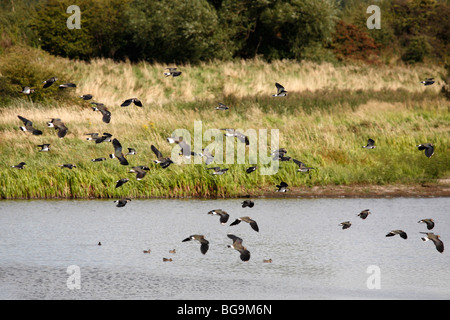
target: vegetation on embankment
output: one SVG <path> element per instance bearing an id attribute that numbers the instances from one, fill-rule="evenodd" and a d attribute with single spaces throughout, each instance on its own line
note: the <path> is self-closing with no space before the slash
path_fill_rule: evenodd
<path id="1" fill-rule="evenodd" d="M 266 194 L 283 180 L 293 188 L 334 185 L 385 185 L 430 183 L 449 176 L 449 103 L 439 92 L 439 78 L 435 86 L 423 87 L 419 82 L 423 75 L 441 72 L 438 67 L 399 68 L 356 66 L 334 66 L 327 64 L 244 61 L 232 63 L 178 66 L 184 73 L 178 78 L 163 77 L 164 65 L 117 63 L 107 60 L 97 60 L 90 63 L 61 60 L 53 72 L 64 70 L 78 86 L 62 100 L 46 96 L 42 102 L 33 102 L 33 95 L 14 98 L 0 108 L 0 198 L 16 198 L 161 197 L 230 197 Z M 149 147 L 154 144 L 167 156 L 174 147 L 165 140 L 177 129 L 186 129 L 193 135 L 195 121 L 202 121 L 203 132 L 212 128 L 267 129 L 280 129 L 280 146 L 288 150 L 288 155 L 318 169 L 307 173 L 296 172 L 297 166 L 292 161 L 280 163 L 280 170 L 274 175 L 246 174 L 247 164 L 220 165 L 230 170 L 222 176 L 213 176 L 204 164 L 175 164 L 164 170 L 152 162 L 156 158 Z M 109 132 L 121 142 L 125 152 L 129 146 L 137 149 L 137 155 L 127 156 L 130 166 L 123 166 L 107 156 L 114 151 L 111 143 L 96 144 L 85 139 L 88 132 Z M 102 123 L 100 112 L 94 112 L 90 104 L 75 97 L 87 93 L 94 94 L 94 101 L 105 103 L 112 114 L 111 124 Z M 54 129 L 45 124 L 52 118 L 59 118 L 70 128 L 67 136 L 59 140 Z M 17 115 L 33 120 L 33 125 L 45 133 L 39 137 L 18 129 L 22 124 Z M 137 181 L 128 169 L 136 165 L 148 165 L 151 169 L 143 180 Z M 415 145 L 431 141 L 435 146 L 435 155 L 429 159 Z M 282 83 L 288 89 L 288 97 L 274 99 L 275 81 Z M 120 107 L 121 101 L 136 96 L 142 100 L 144 107 Z M 377 148 L 370 150 L 361 148 L 369 137 L 375 139 Z M 51 143 L 51 152 L 38 152 L 38 144 Z M 126 176 L 131 181 L 119 188 L 115 188 L 115 181 Z M 22 161 L 28 163 L 22 171 L 9 167 Z M 219 101 L 228 104 L 229 110 L 214 110 Z M 78 166 L 72 170 L 59 168 L 62 163 L 73 163 Z M 105 162 L 90 162 L 96 157 L 107 157 Z M 56 89 L 54 96 L 59 99 L 60 94 Z M 211 142 L 203 141 L 203 148 Z M 43 91 L 39 85 L 36 91 Z"/>

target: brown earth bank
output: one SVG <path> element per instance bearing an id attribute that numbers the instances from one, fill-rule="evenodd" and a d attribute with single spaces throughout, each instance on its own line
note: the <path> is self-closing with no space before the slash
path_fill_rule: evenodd
<path id="1" fill-rule="evenodd" d="M 419 184 L 410 184 L 406 185 L 402 184 L 388 185 L 334 185 L 306 187 L 288 187 L 288 191 L 284 193 L 276 192 L 276 188 L 267 188 L 257 192 L 243 193 L 239 196 L 228 197 L 226 196 L 214 196 L 196 197 L 192 196 L 182 197 L 132 197 L 135 199 L 214 199 L 259 198 L 271 198 L 275 199 L 290 198 L 387 198 L 404 197 L 415 198 L 450 197 L 450 179 L 442 179 L 435 182 L 430 182 Z M 23 198 L 10 198 L 7 200 L 23 200 Z M 88 199 L 109 199 L 107 198 L 98 198 L 92 197 Z M 53 199 L 70 199 L 68 198 L 50 198 Z M 71 199 L 85 199 L 76 197 Z M 38 199 L 36 198 L 27 198 L 30 199 Z"/>
<path id="2" fill-rule="evenodd" d="M 441 180 L 435 183 L 427 183 L 412 185 L 340 185 L 318 186 L 298 188 L 291 188 L 285 193 L 280 193 L 267 190 L 260 195 L 249 195 L 249 196 L 265 198 L 379 198 L 402 197 L 450 197 L 450 179 L 445 180 Z"/>

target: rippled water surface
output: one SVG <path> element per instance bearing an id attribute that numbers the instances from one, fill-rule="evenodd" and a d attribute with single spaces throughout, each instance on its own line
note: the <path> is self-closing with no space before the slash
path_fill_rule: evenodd
<path id="1" fill-rule="evenodd" d="M 256 199 L 254 208 L 242 208 L 239 200 L 134 200 L 122 208 L 117 208 L 112 201 L 0 201 L 0 299 L 272 299 L 450 299 L 449 249 L 439 254 L 431 241 L 423 242 L 419 232 L 426 231 L 425 225 L 416 223 L 423 218 L 434 218 L 436 225 L 433 230 L 450 247 L 450 219 L 448 209 L 450 202 L 448 198 L 428 198 L 424 199 L 395 198 L 387 199 Z M 226 246 L 232 243 L 226 233 L 232 233 L 242 238 L 251 255 L 250 261 L 242 262 L 237 251 Z M 201 254 L 199 242 L 181 242 L 191 234 L 204 234 L 211 244 L 206 256 Z M 241 216 L 251 216 L 258 223 L 260 231 L 255 233 L 246 222 L 230 227 L 231 222 Z M 208 211 L 219 208 L 229 212 L 230 218 L 226 225 L 220 225 L 218 216 L 207 215 Z M 404 240 L 397 236 L 390 238 L 384 236 L 393 229 L 402 229 L 408 233 L 408 239 Z M 362 209 L 370 209 L 372 213 L 365 221 L 356 216 Z M 350 219 L 352 226 L 344 231 L 337 224 Z M 172 258 L 172 262 L 163 262 L 163 258 Z M 269 257 L 273 263 L 262 263 Z M 142 252 L 148 249 L 152 250 L 149 255 Z"/>

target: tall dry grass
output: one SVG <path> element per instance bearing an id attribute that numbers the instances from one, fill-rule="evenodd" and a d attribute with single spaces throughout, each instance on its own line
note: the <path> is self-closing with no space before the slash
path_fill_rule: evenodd
<path id="1" fill-rule="evenodd" d="M 100 112 L 94 112 L 88 102 L 57 104 L 35 103 L 27 99 L 18 99 L 0 111 L 0 198 L 65 197 L 137 197 L 238 196 L 274 190 L 274 185 L 283 180 L 293 187 L 336 184 L 372 184 L 421 183 L 449 177 L 449 137 L 450 121 L 448 101 L 438 94 L 438 86 L 422 87 L 419 82 L 423 77 L 440 72 L 440 68 L 422 66 L 414 68 L 391 67 L 337 66 L 326 64 L 275 62 L 270 64 L 260 60 L 178 66 L 183 73 L 179 78 L 165 78 L 162 74 L 166 65 L 115 63 L 108 60 L 96 60 L 90 63 L 72 62 L 66 66 L 78 84 L 74 94 L 94 94 L 94 100 L 105 103 L 113 114 L 111 124 L 102 123 Z M 225 165 L 231 170 L 222 176 L 212 176 L 203 165 L 188 164 L 171 166 L 165 170 L 151 162 L 155 157 L 149 148 L 152 143 L 168 156 L 174 147 L 165 140 L 177 129 L 186 129 L 193 135 L 194 121 L 202 121 L 203 131 L 214 128 L 280 129 L 280 147 L 288 148 L 288 155 L 318 169 L 308 174 L 298 173 L 293 162 L 282 163 L 277 175 L 245 174 L 246 165 Z M 152 169 L 142 181 L 136 181 L 128 171 L 129 167 L 122 166 L 114 159 L 92 164 L 91 158 L 106 157 L 114 150 L 110 143 L 96 144 L 85 140 L 88 132 L 109 132 L 121 142 L 124 148 L 133 147 L 139 152 L 136 156 L 128 156 L 131 165 L 148 165 Z M 50 118 L 61 118 L 70 130 L 67 136 L 60 140 L 53 129 L 45 125 Z M 17 115 L 24 116 L 45 133 L 41 136 L 33 136 L 18 129 L 21 123 Z M 425 142 L 434 142 L 437 153 L 429 160 L 414 146 Z M 271 98 L 275 90 L 274 82 L 281 82 L 290 93 L 286 98 Z M 120 107 L 120 102 L 131 97 L 139 97 L 145 107 Z M 370 136 L 376 140 L 377 148 L 373 150 L 361 149 Z M 39 153 L 36 144 L 51 143 L 53 149 L 48 153 Z M 128 176 L 131 182 L 118 189 L 114 188 L 115 181 Z M 70 171 L 57 167 L 63 163 L 76 163 L 78 168 Z M 28 162 L 25 170 L 17 170 L 9 167 L 22 161 Z M 218 102 L 224 102 L 231 108 L 226 111 L 214 110 Z M 203 147 L 210 143 L 204 140 Z"/>

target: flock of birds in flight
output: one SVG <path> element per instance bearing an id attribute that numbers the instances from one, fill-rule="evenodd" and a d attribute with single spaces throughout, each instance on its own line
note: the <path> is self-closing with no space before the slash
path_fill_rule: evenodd
<path id="1" fill-rule="evenodd" d="M 115 151 L 108 156 L 112 159 L 117 158 L 121 165 L 129 165 L 126 155 L 136 155 L 136 150 L 128 147 L 128 152 L 124 155 L 122 146 L 118 139 L 112 139 L 112 134 L 106 132 L 101 135 L 97 133 L 87 133 L 87 141 L 93 141 L 97 144 L 105 142 L 111 142 Z M 209 166 L 214 160 L 214 156 L 205 148 L 199 155 L 192 151 L 190 145 L 180 137 L 170 137 L 166 140 L 171 144 L 176 143 L 181 149 L 179 154 L 188 158 L 192 156 L 200 156 L 206 158 L 205 164 Z M 308 172 L 316 168 L 306 166 L 302 161 L 288 157 L 286 148 L 281 148 L 271 153 L 274 160 L 285 161 L 292 161 L 299 166 L 297 172 Z M 243 243 L 241 238 L 232 234 L 226 234 L 232 241 L 232 245 L 227 246 L 239 251 L 241 261 L 249 261 L 250 253 Z M 46 124 L 50 127 L 55 129 L 59 138 L 64 138 L 69 130 L 60 118 L 53 118 Z M 151 149 L 157 158 L 154 162 L 164 169 L 170 166 L 173 162 L 170 157 L 166 157 L 152 144 Z M 99 111 L 102 115 L 102 122 L 111 123 L 111 113 L 103 103 L 91 102 L 93 111 Z M 443 253 L 445 244 L 439 239 L 440 236 L 430 232 L 420 232 L 426 235 L 420 239 L 424 241 L 431 240 L 435 245 L 438 252 Z M 202 254 L 206 254 L 209 248 L 209 242 L 204 235 L 194 234 L 186 238 L 182 242 L 194 240 L 200 242 L 200 250 Z M 30 120 L 18 115 L 23 124 L 19 129 L 30 132 L 34 135 L 43 135 L 42 131 L 35 128 Z M 234 129 L 223 129 L 225 136 L 235 137 L 239 141 L 249 146 L 249 138 Z M 254 231 L 259 232 L 258 222 L 247 216 L 234 219 L 230 226 L 236 225 L 242 222 L 247 222 Z M 150 168 L 146 166 L 133 166 L 129 172 L 136 174 L 136 180 L 143 179 Z M 434 145 L 430 143 L 425 143 L 415 146 L 420 150 L 424 150 L 425 156 L 429 158 L 434 154 Z M 229 218 L 229 214 L 221 209 L 216 209 L 207 213 L 220 216 L 220 224 L 226 224 Z M 143 107 L 142 102 L 136 98 L 125 99 L 120 107 L 126 107 L 132 104 L 138 107 Z M 280 83 L 274 83 L 278 93 L 271 95 L 275 97 L 287 97 L 287 91 Z M 183 73 L 175 68 L 167 68 L 163 75 L 167 77 L 178 77 Z M 391 230 L 385 237 L 391 237 L 397 235 L 406 240 L 408 235 L 402 230 Z M 229 169 L 215 166 L 206 169 L 213 170 L 212 175 L 224 175 Z M 426 223 L 428 230 L 434 229 L 434 220 L 430 218 L 417 221 L 421 223 Z M 59 78 L 53 77 L 43 82 L 43 89 L 48 88 L 56 82 Z M 278 184 L 276 192 L 287 192 L 288 183 L 282 181 Z M 113 201 L 117 207 L 124 207 L 131 199 L 126 198 Z M 369 138 L 366 145 L 361 148 L 372 149 L 376 148 L 374 139 Z M 26 86 L 20 92 L 27 95 L 34 93 L 36 89 Z M 360 212 L 358 216 L 364 220 L 372 213 L 367 209 Z M 45 143 L 40 146 L 39 152 L 50 152 L 50 144 Z M 116 181 L 115 187 L 117 188 L 128 182 L 129 178 L 123 178 Z M 431 85 L 435 82 L 433 78 L 428 78 L 420 82 L 426 86 Z M 251 200 L 245 200 L 241 206 L 252 208 L 255 203 Z M 347 230 L 353 224 L 349 221 L 345 221 L 338 225 Z M 72 83 L 59 84 L 60 89 L 77 87 Z M 215 110 L 227 110 L 230 108 L 223 103 L 219 103 Z M 65 163 L 59 167 L 71 169 L 76 168 L 75 164 Z M 246 173 L 249 174 L 257 170 L 257 165 L 246 168 Z M 26 162 L 10 166 L 18 169 L 24 169 Z M 84 100 L 90 100 L 94 97 L 90 94 L 86 94 L 79 97 Z M 90 160 L 94 162 L 106 161 L 106 156 Z M 263 262 L 271 263 L 273 259 L 264 259 Z M 163 261 L 172 261 L 172 258 L 163 258 Z M 150 248 L 143 253 L 151 253 Z M 175 254 L 175 248 L 169 252 Z"/>

